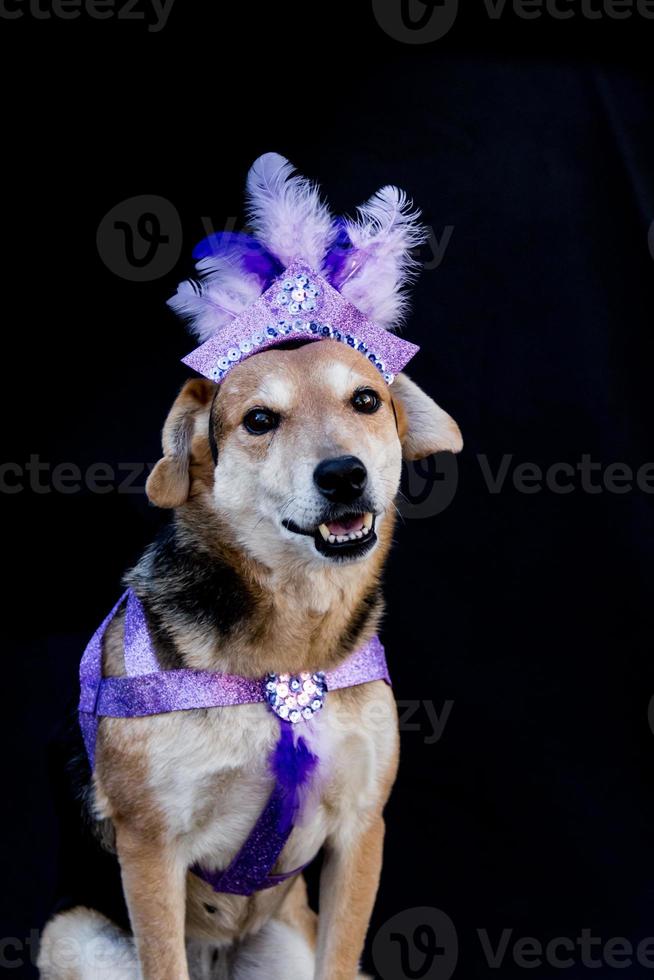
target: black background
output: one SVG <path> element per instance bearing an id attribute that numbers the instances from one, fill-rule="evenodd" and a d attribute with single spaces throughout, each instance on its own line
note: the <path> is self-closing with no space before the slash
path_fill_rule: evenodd
<path id="1" fill-rule="evenodd" d="M 471 3 L 445 38 L 428 45 L 402 45 L 382 32 L 368 3 L 211 5 L 178 1 L 164 30 L 154 35 L 141 22 L 2 20 L 4 121 L 2 237 L 5 244 L 5 459 L 24 466 L 33 452 L 50 464 L 151 463 L 158 457 L 160 425 L 187 372 L 178 360 L 193 346 L 163 303 L 191 268 L 190 253 L 207 216 L 218 229 L 240 215 L 245 171 L 257 154 L 274 148 L 321 183 L 335 211 L 349 211 L 385 182 L 396 182 L 414 197 L 439 238 L 447 225 L 454 228 L 441 264 L 421 277 L 407 336 L 423 346 L 410 372 L 460 423 L 465 440 L 454 501 L 438 515 L 404 522 L 387 569 L 385 640 L 398 698 L 454 702 L 443 736 L 434 745 L 424 708 L 413 718 L 422 729 L 404 731 L 401 772 L 389 808 L 385 866 L 365 961 L 374 975 L 402 980 L 400 968 L 370 961 L 371 942 L 392 915 L 421 905 L 440 909 L 452 919 L 459 938 L 458 977 L 523 975 L 508 953 L 502 970 L 488 970 L 476 930 L 539 938 L 576 937 L 587 927 L 603 939 L 654 936 L 654 736 L 647 722 L 654 681 L 650 643 L 652 496 L 641 491 L 588 493 L 577 475 L 572 493 L 519 493 L 508 478 L 500 493 L 488 491 L 478 454 L 495 470 L 505 453 L 518 463 L 625 463 L 635 469 L 653 458 L 650 421 L 654 258 L 647 243 L 654 212 L 652 20 L 522 20 L 509 12 L 495 22 Z M 142 493 L 43 492 L 28 485 L 16 494 L 3 493 L 6 565 L 3 847 L 3 935 L 23 942 L 42 925 L 55 898 L 58 832 L 46 753 L 75 699 L 78 658 L 89 635 L 117 597 L 121 575 L 167 517 L 149 507 Z M 99 256 L 95 236 L 103 215 L 127 197 L 161 194 L 182 217 L 183 245 L 179 263 L 155 281 L 131 282 L 112 272 Z M 586 977 L 579 955 L 567 971 L 543 965 L 532 975 Z M 407 936 L 421 922 L 408 915 Z M 606 964 L 590 975 L 613 976 Z M 628 976 L 652 974 L 633 965 Z M 10 973 L 31 976 L 27 964 Z"/>

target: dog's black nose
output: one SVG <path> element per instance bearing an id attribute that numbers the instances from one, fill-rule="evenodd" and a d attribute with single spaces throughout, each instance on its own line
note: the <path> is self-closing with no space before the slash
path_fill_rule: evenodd
<path id="1" fill-rule="evenodd" d="M 353 456 L 342 456 L 335 458 L 323 460 L 314 471 L 314 480 L 322 495 L 332 502 L 349 503 L 357 499 L 364 490 L 367 479 L 367 471 L 361 460 Z"/>

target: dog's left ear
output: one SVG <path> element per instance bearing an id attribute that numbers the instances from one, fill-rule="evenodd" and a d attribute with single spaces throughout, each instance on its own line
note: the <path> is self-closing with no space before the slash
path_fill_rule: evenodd
<path id="1" fill-rule="evenodd" d="M 460 452 L 463 446 L 462 435 L 456 422 L 412 381 L 404 374 L 398 374 L 391 387 L 392 398 L 395 406 L 398 428 L 404 458 L 409 460 L 421 459 L 439 451 Z"/>
<path id="2" fill-rule="evenodd" d="M 207 380 L 194 379 L 187 382 L 182 388 L 169 413 L 164 425 L 162 437 L 164 456 L 157 463 L 150 474 L 146 483 L 146 493 L 150 501 L 160 508 L 173 508 L 182 505 L 188 499 L 190 488 L 190 470 L 193 438 L 197 430 L 207 434 L 209 415 L 217 386 Z"/>

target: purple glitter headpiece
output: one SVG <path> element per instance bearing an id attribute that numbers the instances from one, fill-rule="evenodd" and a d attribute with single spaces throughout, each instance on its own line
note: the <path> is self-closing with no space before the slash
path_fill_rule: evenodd
<path id="1" fill-rule="evenodd" d="M 246 188 L 248 218 L 254 235 L 230 232 L 211 235 L 193 250 L 199 278 L 182 282 L 168 305 L 189 321 L 189 328 L 202 344 L 182 361 L 212 381 L 220 382 L 234 365 L 254 354 L 292 340 L 311 341 L 329 339 L 345 343 L 369 359 L 389 384 L 420 348 L 389 332 L 399 325 L 406 308 L 406 288 L 417 268 L 411 250 L 425 240 L 425 230 L 405 194 L 393 186 L 384 187 L 359 209 L 356 220 L 332 218 L 317 189 L 308 179 L 295 174 L 292 165 L 278 154 L 268 153 L 256 160 L 249 173 Z"/>

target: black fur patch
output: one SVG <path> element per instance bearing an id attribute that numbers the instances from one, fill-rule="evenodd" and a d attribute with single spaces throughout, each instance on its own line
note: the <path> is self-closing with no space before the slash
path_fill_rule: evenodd
<path id="1" fill-rule="evenodd" d="M 255 605 L 253 597 L 236 570 L 218 556 L 205 550 L 195 543 L 173 522 L 159 536 L 126 580 L 132 587 L 144 605 L 154 644 L 163 666 L 178 667 L 182 665 L 174 644 L 170 627 L 202 627 L 215 630 L 220 636 L 227 636 L 252 615 Z"/>
<path id="2" fill-rule="evenodd" d="M 149 634 L 159 663 L 163 669 L 171 670 L 184 668 L 184 664 L 173 638 L 161 615 L 145 599 L 143 603 Z"/>
<path id="3" fill-rule="evenodd" d="M 343 650 L 349 652 L 356 649 L 358 639 L 372 616 L 376 614 L 381 614 L 383 603 L 380 585 L 376 583 L 363 597 L 354 611 L 341 639 Z"/>
<path id="4" fill-rule="evenodd" d="M 218 423 L 217 419 L 214 419 L 214 409 L 216 404 L 216 400 L 218 396 L 218 391 L 216 391 L 212 403 L 209 415 L 208 432 L 208 439 L 214 467 L 217 465 L 218 459 L 218 447 L 216 431 L 218 427 Z"/>

